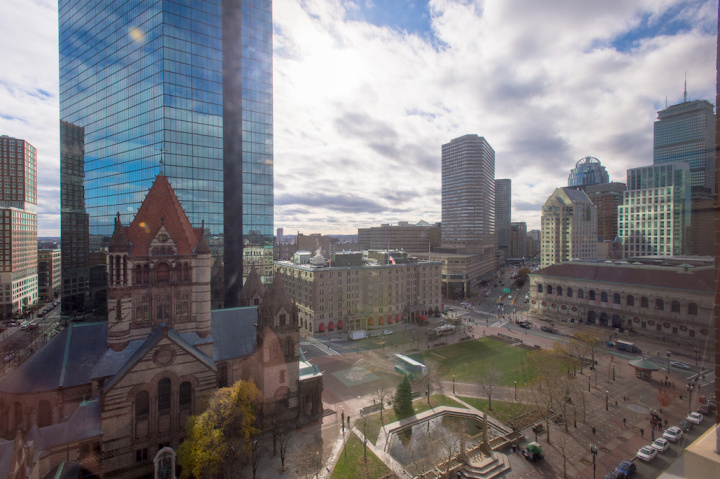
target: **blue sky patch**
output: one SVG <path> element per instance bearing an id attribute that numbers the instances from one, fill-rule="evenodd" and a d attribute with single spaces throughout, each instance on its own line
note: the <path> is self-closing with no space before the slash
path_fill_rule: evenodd
<path id="1" fill-rule="evenodd" d="M 388 27 L 400 31 L 405 31 L 411 34 L 416 34 L 421 37 L 428 37 L 431 33 L 428 0 L 362 0 L 358 2 L 360 9 L 347 9 L 347 19 L 366 22 L 381 27 Z"/>

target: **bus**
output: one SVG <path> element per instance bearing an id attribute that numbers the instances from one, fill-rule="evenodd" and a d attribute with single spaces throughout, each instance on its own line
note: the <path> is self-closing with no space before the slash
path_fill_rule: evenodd
<path id="1" fill-rule="evenodd" d="M 407 374 L 412 379 L 423 377 L 427 375 L 427 366 L 411 358 L 401 354 L 395 354 L 397 362 L 394 370 L 401 374 Z"/>
<path id="2" fill-rule="evenodd" d="M 455 331 L 455 326 L 448 324 L 441 326 L 437 327 L 426 332 L 429 340 L 436 339 L 440 337 L 453 334 Z"/>

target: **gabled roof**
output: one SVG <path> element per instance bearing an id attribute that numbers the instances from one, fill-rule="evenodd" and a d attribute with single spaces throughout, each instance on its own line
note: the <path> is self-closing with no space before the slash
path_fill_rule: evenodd
<path id="1" fill-rule="evenodd" d="M 132 244 L 132 249 L 130 253 L 133 256 L 148 256 L 148 247 L 157 234 L 161 226 L 165 226 L 169 234 L 177 246 L 178 255 L 188 255 L 193 254 L 200 241 L 202 233 L 193 228 L 166 176 L 158 175 L 129 227 L 126 229 L 127 237 Z"/>
<path id="2" fill-rule="evenodd" d="M 257 332 L 256 325 L 258 321 L 258 312 L 257 307 L 243 307 L 218 310 L 212 310 L 211 315 L 211 321 L 212 335 L 214 339 L 213 355 L 215 362 L 248 356 L 255 353 L 257 344 Z"/>
<path id="3" fill-rule="evenodd" d="M 262 298 L 264 293 L 264 288 L 260 277 L 256 269 L 254 264 L 252 264 L 251 269 L 245 282 L 241 290 L 238 294 L 241 306 L 253 306 L 252 299 L 256 294 Z"/>
<path id="4" fill-rule="evenodd" d="M 144 358 L 153 347 L 164 338 L 167 338 L 179 346 L 193 356 L 211 370 L 217 371 L 214 361 L 206 355 L 191 345 L 179 334 L 174 329 L 167 325 L 162 325 L 154 330 L 135 350 L 133 353 L 111 378 L 108 379 L 104 386 L 106 392 L 110 390 L 143 358 Z"/>
<path id="5" fill-rule="evenodd" d="M 47 451 L 54 447 L 75 442 L 102 435 L 101 414 L 100 402 L 98 398 L 91 400 L 83 401 L 73 413 L 68 420 L 60 423 L 40 428 L 36 426 L 29 432 L 29 438 L 35 442 L 36 450 L 43 450 Z"/>
<path id="6" fill-rule="evenodd" d="M 92 370 L 106 351 L 107 322 L 95 323 L 72 324 L 65 329 L 15 370 L 8 374 L 0 383 L 0 391 L 8 393 L 29 393 L 54 390 L 60 387 L 69 387 L 91 383 Z"/>
<path id="7" fill-rule="evenodd" d="M 284 282 L 281 275 L 275 275 L 272 282 L 269 287 L 261 305 L 261 309 L 269 311 L 274 317 L 283 307 L 289 314 L 294 310 L 294 305 L 284 286 Z"/>

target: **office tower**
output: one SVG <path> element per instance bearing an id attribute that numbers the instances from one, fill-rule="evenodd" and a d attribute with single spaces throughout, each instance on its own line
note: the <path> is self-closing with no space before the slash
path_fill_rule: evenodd
<path id="1" fill-rule="evenodd" d="M 571 170 L 568 180 L 568 187 L 580 187 L 609 182 L 609 175 L 598 159 L 593 157 L 587 156 L 587 157 L 580 159 L 576 164 L 575 168 Z"/>
<path id="2" fill-rule="evenodd" d="M 545 203 L 542 210 L 541 225 L 541 267 L 546 267 L 551 265 L 573 260 L 595 260 L 597 255 L 597 209 L 584 191 L 566 187 L 555 190 Z"/>
<path id="3" fill-rule="evenodd" d="M 523 258 L 528 256 L 527 247 L 527 224 L 524 222 L 512 222 L 511 227 L 511 242 L 510 257 L 515 258 Z"/>
<path id="4" fill-rule="evenodd" d="M 532 257 L 537 256 L 540 252 L 540 239 L 541 237 L 540 230 L 530 230 L 527 235 L 528 241 L 528 251 L 527 256 Z"/>
<path id="5" fill-rule="evenodd" d="M 654 124 L 653 162 L 654 165 L 682 162 L 686 163 L 690 166 L 691 186 L 703 186 L 715 192 L 715 130 L 715 117 L 713 105 L 706 100 L 696 100 L 691 102 L 686 101 L 658 111 L 658 119 Z"/>
<path id="6" fill-rule="evenodd" d="M 2 184 L 2 194 L 0 198 L 0 317 L 9 318 L 15 313 L 22 313 L 30 306 L 38 301 L 37 210 L 37 157 L 36 149 L 24 140 L 2 135 L 0 139 L 0 177 Z"/>
<path id="7" fill-rule="evenodd" d="M 688 254 L 690 235 L 691 176 L 689 164 L 684 163 L 654 165 L 627 170 L 627 189 L 624 194 L 623 204 L 619 209 L 619 236 L 623 246 L 623 257 L 629 257 L 658 255 L 667 256 Z"/>
<path id="8" fill-rule="evenodd" d="M 495 234 L 495 194 L 494 190 L 495 152 L 484 137 L 472 133 L 452 140 L 450 143 L 442 145 L 442 213 L 441 236 L 442 244 L 472 244 L 497 245 Z"/>
<path id="9" fill-rule="evenodd" d="M 267 259 L 266 250 L 273 245 L 272 51 L 272 1 L 213 0 L 177 3 L 168 0 L 87 2 L 76 0 L 59 0 L 60 49 L 60 119 L 84 130 L 84 172 L 85 204 L 89 218 L 90 251 L 108 244 L 118 212 L 124 224 L 130 223 L 157 174 L 166 175 L 194 227 L 204 226 L 213 255 L 224 255 L 226 306 L 235 306 L 243 278 L 243 258 L 247 255 Z M 61 159 L 69 146 L 61 142 Z M 66 227 L 62 235 L 73 234 Z"/>
<path id="10" fill-rule="evenodd" d="M 509 256 L 516 257 L 510 254 L 510 248 L 511 208 L 511 179 L 495 179 L 495 224 L 497 236 L 498 248 L 504 252 L 506 257 Z"/>
<path id="11" fill-rule="evenodd" d="M 618 225 L 618 207 L 623 203 L 623 197 L 626 187 L 624 183 L 604 183 L 586 186 L 584 190 L 590 199 L 597 208 L 598 224 L 598 242 L 614 241 L 618 234 L 617 223 Z"/>
<path id="12" fill-rule="evenodd" d="M 402 249 L 408 252 L 427 252 L 431 249 L 440 246 L 440 235 L 441 228 L 437 225 L 431 225 L 425 221 L 421 221 L 416 224 L 411 224 L 407 222 L 400 222 L 396 225 L 384 224 L 378 227 L 358 228 L 358 247 L 361 249 Z"/>

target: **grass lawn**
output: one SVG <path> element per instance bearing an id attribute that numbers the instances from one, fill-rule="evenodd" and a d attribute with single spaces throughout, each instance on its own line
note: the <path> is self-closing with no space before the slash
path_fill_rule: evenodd
<path id="1" fill-rule="evenodd" d="M 380 412 L 367 416 L 366 436 L 374 445 L 376 441 L 383 423 L 386 425 L 397 421 L 397 417 L 391 406 L 390 408 L 383 411 L 383 420 L 381 424 Z M 420 398 L 413 401 L 413 408 L 416 414 L 421 413 L 435 407 L 444 406 L 449 406 L 453 407 L 464 408 L 464 406 L 450 397 L 436 394 L 430 397 L 430 406 L 425 398 Z M 361 431 L 363 431 L 362 419 L 354 425 Z"/>
<path id="2" fill-rule="evenodd" d="M 365 462 L 363 453 L 364 447 L 362 441 L 354 434 L 350 434 L 331 476 L 331 479 L 375 478 L 382 477 L 393 472 L 369 450 L 367 452 L 367 462 Z"/>
<path id="3" fill-rule="evenodd" d="M 493 400 L 493 410 L 488 409 L 488 399 L 476 398 L 460 397 L 461 400 L 481 411 L 487 412 L 489 416 L 491 416 L 502 422 L 507 422 L 527 410 L 530 406 L 521 403 L 509 402 Z"/>
<path id="4" fill-rule="evenodd" d="M 526 362 L 526 357 L 529 351 L 518 347 L 513 347 L 501 342 L 488 338 L 481 338 L 429 350 L 409 355 L 414 359 L 429 365 L 431 375 L 446 380 L 452 380 L 453 374 L 458 382 L 476 382 L 478 373 L 486 368 L 491 366 L 501 371 L 505 377 L 504 386 L 512 386 L 515 381 L 523 385 L 530 381 L 532 374 Z"/>

